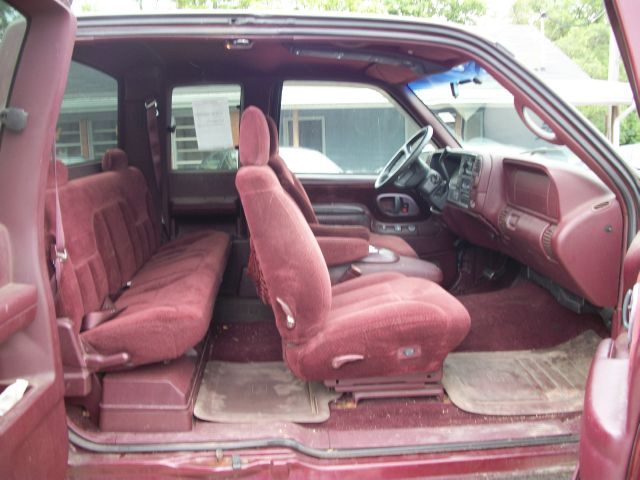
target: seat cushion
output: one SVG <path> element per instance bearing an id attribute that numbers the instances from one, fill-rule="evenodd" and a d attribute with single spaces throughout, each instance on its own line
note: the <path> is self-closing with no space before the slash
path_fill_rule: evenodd
<path id="1" fill-rule="evenodd" d="M 309 380 L 351 379 L 378 376 L 394 376 L 418 372 L 432 372 L 440 369 L 445 358 L 465 337 L 470 327 L 470 317 L 463 305 L 451 295 L 435 283 L 428 280 L 401 276 L 397 274 L 381 274 L 363 277 L 340 284 L 333 289 L 332 309 L 324 327 L 315 337 L 302 345 L 284 344 L 284 351 L 287 364 L 297 376 Z M 332 359 L 346 355 L 362 355 L 364 359 L 347 363 L 338 368 L 332 366 Z"/>
<path id="2" fill-rule="evenodd" d="M 81 334 L 83 341 L 98 352 L 105 355 L 127 352 L 131 358 L 131 365 L 140 365 L 179 357 L 204 337 L 211 320 L 213 303 L 222 279 L 230 246 L 229 235 L 221 232 L 207 232 L 188 235 L 162 246 L 132 278 L 131 285 L 116 302 L 117 307 L 127 307 L 124 311 L 113 319 Z"/>
<path id="3" fill-rule="evenodd" d="M 394 252 L 399 255 L 404 256 L 417 258 L 418 256 L 414 249 L 402 238 L 395 235 L 390 235 L 371 233 L 370 236 L 370 244 L 377 248 L 385 248 Z"/>

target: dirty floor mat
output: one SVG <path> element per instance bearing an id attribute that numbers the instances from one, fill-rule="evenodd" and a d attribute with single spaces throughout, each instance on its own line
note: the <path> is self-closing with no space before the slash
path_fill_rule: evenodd
<path id="1" fill-rule="evenodd" d="M 307 382 L 297 379 L 282 362 L 241 363 L 210 361 L 206 366 L 194 411 L 196 417 L 204 421 L 234 423 L 271 422 L 322 423 L 330 417 L 329 403 L 341 396 L 317 382 Z"/>
<path id="2" fill-rule="evenodd" d="M 601 339 L 597 334 L 589 330 L 569 341 L 550 349 L 495 352 L 470 352 L 452 353 L 447 357 L 444 367 L 443 385 L 452 403 L 462 410 L 473 413 L 489 415 L 521 415 L 574 412 L 582 410 L 585 385 L 592 358 Z"/>

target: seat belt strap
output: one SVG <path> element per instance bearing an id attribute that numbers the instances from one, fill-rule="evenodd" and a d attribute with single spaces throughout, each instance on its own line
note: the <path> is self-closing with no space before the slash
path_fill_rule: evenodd
<path id="1" fill-rule="evenodd" d="M 52 247 L 51 256 L 51 260 L 53 264 L 55 278 L 55 282 L 52 282 L 52 288 L 55 283 L 54 296 L 59 289 L 62 275 L 63 264 L 67 260 L 68 256 L 66 245 L 60 204 L 59 191 L 57 172 L 57 162 L 55 152 L 55 142 L 52 148 L 52 160 L 54 164 L 55 208 L 55 243 Z"/>
<path id="2" fill-rule="evenodd" d="M 157 106 L 157 102 L 154 98 L 150 98 L 145 101 L 146 117 L 146 124 L 150 150 L 153 166 L 155 180 L 159 193 L 161 190 L 162 180 L 162 176 L 160 144 L 158 128 L 158 120 L 159 112 Z"/>
<path id="3" fill-rule="evenodd" d="M 165 211 L 165 194 L 163 186 L 163 174 L 161 162 L 161 156 L 160 141 L 158 125 L 159 112 L 156 98 L 150 97 L 145 101 L 146 119 L 146 125 L 150 151 L 153 166 L 154 176 L 157 188 L 161 201 L 161 215 L 160 219 L 163 232 L 168 240 L 172 239 L 171 238 L 166 220 Z"/>
<path id="4" fill-rule="evenodd" d="M 125 291 L 131 288 L 133 284 L 132 281 L 128 281 L 122 286 L 113 294 L 109 296 L 109 298 L 112 302 L 116 302 Z"/>
<path id="5" fill-rule="evenodd" d="M 100 309 L 96 311 L 92 311 L 85 314 L 82 320 L 82 325 L 81 329 L 84 331 L 89 330 L 116 317 L 125 310 L 128 306 L 118 307 L 114 304 L 126 290 L 130 289 L 132 285 L 132 281 L 128 281 L 113 294 L 106 297 Z"/>
<path id="6" fill-rule="evenodd" d="M 81 330 L 86 331 L 96 327 L 103 323 L 113 319 L 125 310 L 128 306 L 117 307 L 111 299 L 107 297 L 102 305 L 101 310 L 89 312 L 83 317 Z"/>

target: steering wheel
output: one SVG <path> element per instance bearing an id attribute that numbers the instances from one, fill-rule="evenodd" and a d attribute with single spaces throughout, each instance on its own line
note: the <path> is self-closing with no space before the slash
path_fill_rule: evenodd
<path id="1" fill-rule="evenodd" d="M 385 185 L 396 179 L 399 175 L 405 171 L 416 161 L 431 138 L 433 134 L 433 130 L 431 126 L 426 126 L 413 135 L 391 158 L 379 174 L 374 184 L 375 189 L 379 189 Z"/>

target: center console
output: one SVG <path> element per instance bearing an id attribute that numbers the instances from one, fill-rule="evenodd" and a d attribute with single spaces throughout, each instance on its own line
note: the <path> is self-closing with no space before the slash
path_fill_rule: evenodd
<path id="1" fill-rule="evenodd" d="M 443 274 L 439 267 L 433 263 L 417 258 L 400 256 L 390 250 L 383 248 L 370 247 L 369 255 L 356 261 L 347 263 L 343 265 L 329 266 L 329 273 L 332 284 L 337 284 L 352 278 L 371 274 L 389 272 L 401 273 L 409 277 L 415 277 L 424 278 L 440 284 L 443 279 Z"/>
<path id="2" fill-rule="evenodd" d="M 453 165 L 456 160 L 458 161 L 456 170 L 451 169 L 452 173 L 449 182 L 449 187 L 447 195 L 447 201 L 463 208 L 474 208 L 474 200 L 472 196 L 472 187 L 478 183 L 481 169 L 481 160 L 479 156 L 473 154 L 463 153 L 453 155 L 449 154 L 449 158 L 445 159 L 445 164 Z"/>

